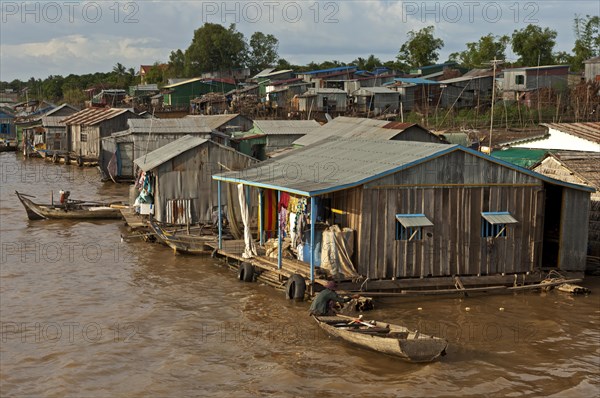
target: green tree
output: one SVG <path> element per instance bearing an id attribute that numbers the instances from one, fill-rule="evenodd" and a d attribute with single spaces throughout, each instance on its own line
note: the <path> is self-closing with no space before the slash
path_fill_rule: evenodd
<path id="1" fill-rule="evenodd" d="M 555 40 L 557 36 L 557 32 L 546 27 L 543 29 L 538 26 L 531 24 L 520 30 L 515 30 L 512 35 L 512 49 L 515 54 L 519 55 L 518 63 L 524 66 L 546 65 L 554 63 L 553 49 L 555 45 Z"/>
<path id="2" fill-rule="evenodd" d="M 405 63 L 411 67 L 425 66 L 433 64 L 438 60 L 439 56 L 438 50 L 442 48 L 444 44 L 442 39 L 434 37 L 434 26 L 429 26 L 415 32 L 413 29 L 407 33 L 408 39 L 401 47 L 397 58 L 400 62 Z"/>
<path id="3" fill-rule="evenodd" d="M 450 54 L 450 60 L 454 61 L 468 68 L 473 68 L 480 67 L 495 58 L 498 59 L 504 59 L 507 46 L 511 39 L 507 35 L 499 36 L 494 36 L 491 32 L 489 34 L 480 38 L 478 42 L 470 42 L 466 44 L 467 50 L 460 52 Z"/>
<path id="4" fill-rule="evenodd" d="M 236 25 L 232 23 L 228 29 L 219 24 L 207 23 L 201 27 L 194 31 L 194 36 L 190 45 L 185 52 L 185 74 L 188 76 L 196 76 L 204 72 L 233 69 L 246 66 L 248 55 L 248 49 L 242 33 L 236 31 Z"/>
<path id="5" fill-rule="evenodd" d="M 383 64 L 380 59 L 371 54 L 370 56 L 365 59 L 366 58 L 359 57 L 353 61 L 352 60 L 352 64 L 356 65 L 359 70 L 367 70 L 371 71 L 377 67 L 382 66 Z"/>
<path id="6" fill-rule="evenodd" d="M 126 67 L 120 63 L 117 63 L 113 68 L 112 72 L 118 75 L 124 75 L 126 72 Z"/>
<path id="7" fill-rule="evenodd" d="M 167 73 L 168 77 L 189 77 L 185 73 L 185 56 L 182 50 L 179 49 L 175 51 L 171 51 L 168 64 L 168 68 Z"/>
<path id="8" fill-rule="evenodd" d="M 145 79 L 148 84 L 157 84 L 161 86 L 167 83 L 167 77 L 166 75 L 168 71 L 168 66 L 166 66 L 157 61 L 156 61 L 148 71 L 146 75 Z"/>
<path id="9" fill-rule="evenodd" d="M 573 49 L 574 56 L 571 61 L 572 68 L 575 72 L 583 69 L 583 62 L 588 59 L 600 55 L 600 16 L 594 16 L 586 15 L 586 17 L 582 17 L 576 16 L 574 22 L 574 29 L 576 37 L 575 45 Z"/>
<path id="10" fill-rule="evenodd" d="M 252 73 L 257 73 L 264 69 L 272 66 L 276 64 L 279 57 L 278 54 L 278 47 L 279 43 L 277 38 L 271 34 L 266 35 L 261 32 L 256 32 L 252 34 L 249 43 L 250 49 L 248 65 Z"/>

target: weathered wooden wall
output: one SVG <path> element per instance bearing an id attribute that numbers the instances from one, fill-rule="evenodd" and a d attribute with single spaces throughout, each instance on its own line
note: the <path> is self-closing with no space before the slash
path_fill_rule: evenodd
<path id="1" fill-rule="evenodd" d="M 559 261 L 558 266 L 561 270 L 572 271 L 584 271 L 586 267 L 586 261 L 589 221 L 590 193 L 567 188 L 563 188 L 563 199 L 561 215 Z"/>
<path id="2" fill-rule="evenodd" d="M 372 279 L 407 277 L 492 274 L 530 271 L 539 265 L 543 232 L 543 185 L 538 179 L 465 152 L 455 152 L 426 163 L 381 179 L 363 186 L 362 217 L 358 241 L 358 271 Z M 409 242 L 395 240 L 395 214 L 411 214 L 424 213 L 435 225 L 423 228 L 423 239 Z M 481 211 L 508 211 L 519 223 L 507 226 L 507 236 L 503 238 L 481 238 Z"/>

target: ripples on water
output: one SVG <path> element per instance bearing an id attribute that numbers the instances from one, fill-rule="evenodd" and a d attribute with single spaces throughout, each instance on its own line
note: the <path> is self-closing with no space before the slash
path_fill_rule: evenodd
<path id="1" fill-rule="evenodd" d="M 71 397 L 313 396 L 409 397 L 459 396 L 537 397 L 542 396 L 598 396 L 600 364 L 600 279 L 587 279 L 584 284 L 595 292 L 587 297 L 573 297 L 558 292 L 479 296 L 464 298 L 408 298 L 380 300 L 369 317 L 402 324 L 449 339 L 448 355 L 436 363 L 415 365 L 350 346 L 323 334 L 307 315 L 307 304 L 286 301 L 281 293 L 269 287 L 237 282 L 234 273 L 213 259 L 175 255 L 162 246 L 133 241 L 121 242 L 120 235 L 128 233 L 118 221 L 89 222 L 29 221 L 14 194 L 14 189 L 49 199 L 51 190 L 69 189 L 73 198 L 127 200 L 127 186 L 99 183 L 95 170 L 52 165 L 38 160 L 22 161 L 18 156 L 0 153 L 1 179 L 0 221 L 2 250 L 0 285 L 2 333 L 0 379 L 0 396 Z"/>

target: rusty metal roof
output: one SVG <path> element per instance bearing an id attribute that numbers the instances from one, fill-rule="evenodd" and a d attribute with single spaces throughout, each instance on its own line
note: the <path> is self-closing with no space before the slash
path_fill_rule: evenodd
<path id="1" fill-rule="evenodd" d="M 86 108 L 67 117 L 61 121 L 66 125 L 75 125 L 79 124 L 89 126 L 97 124 L 128 112 L 137 116 L 135 113 L 128 109 L 124 108 Z"/>
<path id="2" fill-rule="evenodd" d="M 254 125 L 262 132 L 267 135 L 298 135 L 300 134 L 305 135 L 314 132 L 320 128 L 320 124 L 314 120 L 255 120 Z"/>
<path id="3" fill-rule="evenodd" d="M 209 134 L 213 131 L 203 118 L 189 118 L 178 118 L 158 119 L 154 118 L 146 119 L 132 119 L 128 120 L 129 130 L 130 134 L 193 134 L 204 133 Z"/>
<path id="4" fill-rule="evenodd" d="M 149 171 L 172 159 L 180 154 L 192 149 L 209 141 L 210 140 L 195 136 L 187 135 L 159 148 L 145 155 L 134 160 L 134 163 L 140 167 L 144 171 Z"/>

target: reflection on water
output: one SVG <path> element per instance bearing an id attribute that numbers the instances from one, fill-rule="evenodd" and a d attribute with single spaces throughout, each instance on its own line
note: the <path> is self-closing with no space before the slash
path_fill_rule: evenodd
<path id="1" fill-rule="evenodd" d="M 70 190 L 72 198 L 118 200 L 127 199 L 127 186 L 99 183 L 95 170 L 54 165 L 36 160 L 24 162 L 13 154 L 1 154 L 0 238 L 2 247 L 0 276 L 1 336 L 0 396 L 98 397 L 228 396 L 401 396 L 422 397 L 445 396 L 598 396 L 600 359 L 600 279 L 589 279 L 584 283 L 595 292 L 588 297 L 574 297 L 558 292 L 471 296 L 467 298 L 413 297 L 378 300 L 376 310 L 366 316 L 412 327 L 450 340 L 448 355 L 437 362 L 423 365 L 410 364 L 345 344 L 322 333 L 307 315 L 307 304 L 285 301 L 283 294 L 269 287 L 238 282 L 234 273 L 211 258 L 174 255 L 162 246 L 135 241 L 121 242 L 120 234 L 126 233 L 121 221 L 84 222 L 28 221 L 13 191 L 17 190 L 50 199 L 51 191 Z"/>

